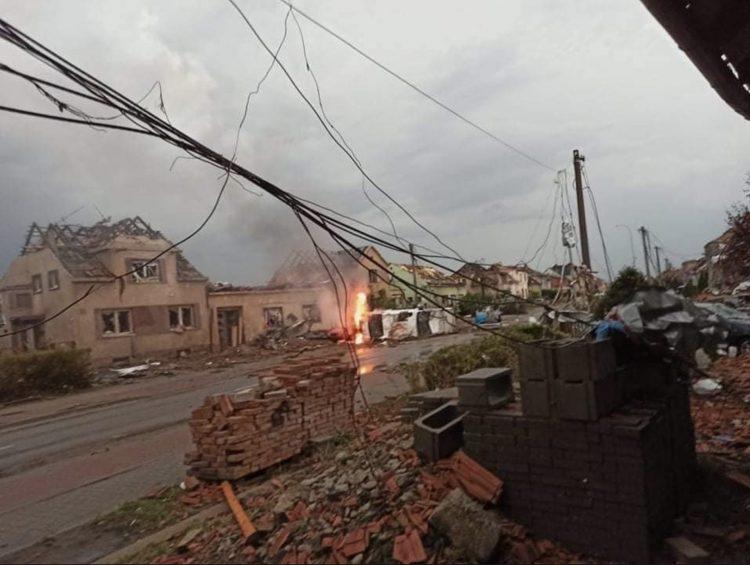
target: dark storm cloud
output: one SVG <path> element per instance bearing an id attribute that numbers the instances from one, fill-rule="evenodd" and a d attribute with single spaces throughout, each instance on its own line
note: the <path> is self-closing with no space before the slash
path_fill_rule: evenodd
<path id="1" fill-rule="evenodd" d="M 556 169 L 569 167 L 573 147 L 583 150 L 615 265 L 631 262 L 628 233 L 616 224 L 647 225 L 675 252 L 694 254 L 723 228 L 724 208 L 740 196 L 744 175 L 750 168 L 750 128 L 725 105 L 638 2 L 556 1 L 474 2 L 459 6 L 425 2 L 345 2 L 330 0 L 300 5 L 450 105 Z M 321 84 L 326 111 L 378 183 L 466 256 L 513 262 L 540 245 L 550 220 L 554 172 L 545 170 L 476 132 L 301 20 L 311 65 Z M 157 79 L 162 83 L 170 119 L 183 130 L 230 155 L 245 98 L 269 65 L 269 57 L 225 0 L 172 2 L 68 0 L 64 2 L 0 0 L 3 16 L 132 97 L 140 98 Z M 218 172 L 198 162 L 182 160 L 168 170 L 178 151 L 157 141 L 129 135 L 0 115 L 0 199 L 0 270 L 18 253 L 28 223 L 53 221 L 83 205 L 70 221 L 89 222 L 99 218 L 95 206 L 112 217 L 140 214 L 175 240 L 185 235 L 203 220 L 219 189 Z M 237 155 L 243 165 L 283 187 L 388 230 L 389 222 L 361 195 L 361 175 L 332 142 L 277 69 L 252 101 Z M 206 231 L 184 246 L 193 261 L 213 279 L 262 283 L 289 250 L 310 245 L 294 216 L 269 197 L 255 198 L 233 185 Z M 241 2 L 270 46 L 282 37 L 285 10 L 277 1 Z M 315 100 L 314 86 L 304 64 L 297 29 L 291 21 L 281 58 L 307 94 Z M 32 89 L 3 75 L 2 102 L 45 111 L 55 110 Z M 438 243 L 411 223 L 390 201 L 370 186 L 369 193 L 397 221 L 399 233 L 435 248 Z M 0 60 L 32 70 L 39 69 L 7 46 L 0 46 Z M 563 258 L 556 227 L 540 266 Z M 596 234 L 592 252 L 598 265 L 603 260 Z M 156 97 L 145 102 L 155 110 Z"/>

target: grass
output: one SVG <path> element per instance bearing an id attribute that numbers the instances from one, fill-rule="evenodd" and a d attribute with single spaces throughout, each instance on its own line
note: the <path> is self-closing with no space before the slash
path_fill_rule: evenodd
<path id="1" fill-rule="evenodd" d="M 178 499 L 182 491 L 178 486 L 167 487 L 158 497 L 140 499 L 124 503 L 115 510 L 99 519 L 96 523 L 108 529 L 114 529 L 139 534 L 147 533 L 158 529 L 177 517 L 182 517 L 180 513 L 182 509 Z"/>

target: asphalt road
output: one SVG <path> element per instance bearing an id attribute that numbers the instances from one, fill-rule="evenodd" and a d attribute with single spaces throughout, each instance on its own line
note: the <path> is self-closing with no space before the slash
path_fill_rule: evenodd
<path id="1" fill-rule="evenodd" d="M 253 385 L 258 372 L 283 361 L 280 357 L 234 365 L 222 370 L 180 372 L 177 376 L 148 378 L 128 385 L 117 385 L 56 399 L 32 402 L 0 410 L 0 558 L 23 548 L 87 522 L 127 501 L 141 497 L 156 488 L 178 482 L 185 475 L 181 457 L 192 446 L 186 422 L 191 410 L 199 406 L 207 395 Z M 402 343 L 395 347 L 381 346 L 360 350 L 360 361 L 366 372 L 361 380 L 368 402 L 376 402 L 407 391 L 407 385 L 401 375 L 384 372 L 383 368 L 418 359 L 446 345 L 468 341 L 472 334 L 458 334 Z"/>

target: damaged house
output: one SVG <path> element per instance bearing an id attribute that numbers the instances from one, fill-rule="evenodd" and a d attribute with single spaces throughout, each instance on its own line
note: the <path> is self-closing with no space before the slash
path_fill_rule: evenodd
<path id="1" fill-rule="evenodd" d="M 27 330 L 0 339 L 3 347 L 17 351 L 70 347 L 90 349 L 93 363 L 103 364 L 148 354 L 189 350 L 206 346 L 208 342 L 207 280 L 176 247 L 152 263 L 152 258 L 173 244 L 138 216 L 113 223 L 103 220 L 91 226 L 65 224 L 31 225 L 20 255 L 11 263 L 0 284 L 0 293 L 7 330 Z M 87 299 L 63 310 L 93 287 Z M 58 316 L 43 325 L 34 325 L 60 312 Z M 112 278 L 128 271 L 133 273 L 118 280 Z"/>
<path id="2" fill-rule="evenodd" d="M 437 303 L 447 306 L 455 306 L 456 301 L 466 294 L 464 282 L 461 277 L 447 274 L 437 268 L 425 266 L 408 264 L 398 264 L 392 263 L 389 269 L 394 276 L 392 292 L 397 306 L 412 306 L 419 303 L 429 307 L 434 304 L 422 297 L 418 297 L 411 285 L 415 285 L 420 289 L 424 289 L 426 295 Z"/>
<path id="3" fill-rule="evenodd" d="M 523 298 L 529 298 L 529 274 L 524 267 L 507 266 L 497 263 L 487 266 L 474 263 L 466 263 L 456 272 L 465 282 L 467 293 L 478 294 L 485 296 L 501 296 L 509 294 Z"/>
<path id="4" fill-rule="evenodd" d="M 371 305 L 374 299 L 387 297 L 389 274 L 382 266 L 387 264 L 376 248 L 369 246 L 359 249 L 360 255 L 356 259 L 344 251 L 327 252 L 326 269 L 315 251 L 294 251 L 277 270 L 266 285 L 253 287 L 240 287 L 224 284 L 213 285 L 208 295 L 212 320 L 211 343 L 214 348 L 222 349 L 250 342 L 265 332 L 280 327 L 293 327 L 301 331 L 329 330 L 341 327 L 339 301 L 342 309 L 346 301 L 346 325 L 352 327 L 357 294 L 364 293 Z M 339 295 L 338 301 L 331 279 L 333 275 Z M 346 298 L 340 275 L 346 283 Z"/>

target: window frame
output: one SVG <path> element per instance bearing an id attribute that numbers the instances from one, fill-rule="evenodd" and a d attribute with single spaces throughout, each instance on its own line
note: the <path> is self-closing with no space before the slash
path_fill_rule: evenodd
<path id="1" fill-rule="evenodd" d="M 32 307 L 32 293 L 28 292 L 15 292 L 14 295 L 14 299 L 13 304 L 15 309 L 24 309 Z M 24 298 L 24 302 L 27 302 L 22 304 L 20 299 L 23 297 Z"/>
<path id="2" fill-rule="evenodd" d="M 263 307 L 263 314 L 264 326 L 265 328 L 276 327 L 283 327 L 284 323 L 284 316 L 283 307 L 269 306 L 271 307 Z M 280 325 L 278 326 L 269 324 L 269 318 L 268 314 L 272 311 L 278 311 L 280 315 L 279 316 Z"/>
<path id="3" fill-rule="evenodd" d="M 163 281 L 162 274 L 162 268 L 161 261 L 158 260 L 154 261 L 147 259 L 131 259 L 128 261 L 129 271 L 133 271 L 130 276 L 130 281 L 137 284 L 150 283 L 159 283 Z M 155 275 L 151 276 L 144 276 L 141 274 L 144 269 L 155 269 Z"/>
<path id="4" fill-rule="evenodd" d="M 172 306 L 168 306 L 168 322 L 170 331 L 190 330 L 197 329 L 197 326 L 195 314 L 195 309 L 194 305 L 174 305 Z M 189 311 L 190 325 L 186 325 L 184 322 L 185 317 L 184 312 L 185 310 Z M 174 310 L 177 314 L 177 325 L 172 325 L 172 313 Z"/>
<path id="5" fill-rule="evenodd" d="M 32 277 L 32 294 L 40 294 L 44 291 L 43 284 L 43 279 L 41 274 L 33 274 Z"/>
<path id="6" fill-rule="evenodd" d="M 381 282 L 378 271 L 377 269 L 369 269 L 368 272 L 369 279 L 369 283 L 374 284 L 380 282 Z"/>
<path id="7" fill-rule="evenodd" d="M 101 321 L 101 337 L 117 337 L 130 335 L 134 334 L 132 311 L 131 309 L 104 309 L 99 311 L 99 317 Z M 106 325 L 104 318 L 107 314 L 112 314 L 114 331 L 107 333 L 105 329 Z M 121 314 L 127 314 L 128 326 L 128 331 L 121 331 Z"/>
<path id="8" fill-rule="evenodd" d="M 47 282 L 48 290 L 53 291 L 51 290 L 56 290 L 60 289 L 59 271 L 58 269 L 54 269 L 47 272 Z M 51 275 L 54 274 L 55 284 L 52 284 Z"/>
<path id="9" fill-rule="evenodd" d="M 322 317 L 320 309 L 317 303 L 310 304 L 302 304 L 302 316 L 304 320 L 310 321 L 313 323 L 318 323 L 322 322 Z M 309 312 L 315 315 L 309 316 L 307 315 L 308 311 Z"/>

